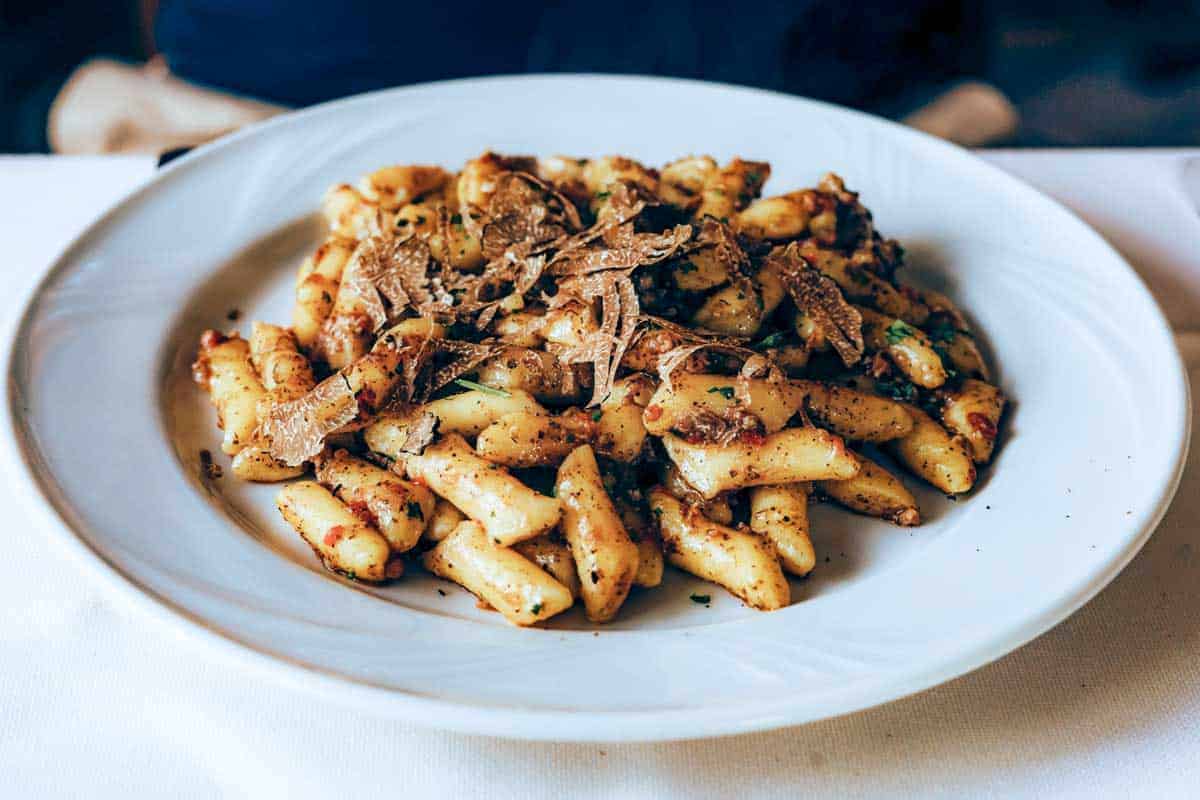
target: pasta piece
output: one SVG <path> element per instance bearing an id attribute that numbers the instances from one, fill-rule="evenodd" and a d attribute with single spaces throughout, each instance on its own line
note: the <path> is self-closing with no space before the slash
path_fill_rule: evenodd
<path id="1" fill-rule="evenodd" d="M 646 431 L 659 437 L 672 430 L 691 431 L 696 415 L 712 415 L 744 424 L 746 414 L 761 423 L 762 431 L 769 434 L 781 430 L 800 408 L 805 395 L 803 390 L 789 383 L 755 379 L 740 380 L 735 377 L 705 374 L 686 374 L 675 377 L 670 386 L 662 383 L 650 399 L 643 417 Z M 739 387 L 743 388 L 749 397 L 749 404 L 739 403 Z"/>
<path id="2" fill-rule="evenodd" d="M 242 480 L 253 482 L 270 483 L 286 480 L 302 475 L 305 471 L 304 465 L 290 466 L 272 456 L 268 447 L 256 443 L 248 445 L 239 451 L 232 459 L 231 469 L 234 475 Z"/>
<path id="3" fill-rule="evenodd" d="M 476 444 L 476 451 L 489 461 L 511 467 L 523 468 L 558 465 L 574 449 L 592 438 L 594 425 L 586 414 L 567 412 L 558 417 L 522 411 L 506 415 L 480 432 Z"/>
<path id="4" fill-rule="evenodd" d="M 843 481 L 821 481 L 817 485 L 824 494 L 849 509 L 867 515 L 882 518 L 902 526 L 920 525 L 920 515 L 916 500 L 900 480 L 878 464 L 861 454 L 856 454 L 860 462 L 861 470 L 857 476 Z"/>
<path id="5" fill-rule="evenodd" d="M 457 192 L 461 211 L 467 214 L 471 208 L 485 209 L 496 188 L 496 180 L 502 172 L 508 171 L 508 167 L 500 156 L 490 152 L 486 152 L 477 158 L 467 161 L 459 175 L 457 185 Z"/>
<path id="6" fill-rule="evenodd" d="M 809 427 L 787 429 L 768 436 L 762 444 L 692 445 L 671 433 L 661 438 L 668 454 L 686 481 L 706 499 L 712 499 L 722 492 L 751 486 L 825 479 L 842 479 L 855 476 L 859 470 L 858 462 L 846 449 L 842 438 L 823 430 Z"/>
<path id="7" fill-rule="evenodd" d="M 848 440 L 880 442 L 898 438 L 910 432 L 913 426 L 911 418 L 902 404 L 877 395 L 834 384 L 811 381 L 800 381 L 795 384 L 805 392 L 805 409 L 815 422 Z"/>
<path id="8" fill-rule="evenodd" d="M 785 195 L 756 200 L 735 216 L 735 226 L 740 234 L 755 239 L 787 240 L 797 238 L 806 232 L 809 224 L 809 215 L 803 192 L 793 192 Z"/>
<path id="9" fill-rule="evenodd" d="M 463 586 L 497 610 L 509 621 L 520 626 L 528 626 L 548 619 L 570 607 L 574 601 L 569 589 L 514 550 L 497 544 L 478 522 L 468 520 L 461 523 L 452 533 L 424 555 L 423 562 L 426 569 L 441 577 Z"/>
<path id="10" fill-rule="evenodd" d="M 438 166 L 407 165 L 397 165 L 382 168 L 363 177 L 359 189 L 364 198 L 378 205 L 386 211 L 395 211 L 425 195 L 439 190 L 451 176 Z"/>
<path id="11" fill-rule="evenodd" d="M 542 334 L 542 329 L 546 322 L 545 314 L 538 312 L 518 311 L 499 318 L 492 324 L 492 330 L 499 339 L 507 344 L 524 348 L 539 348 L 545 340 Z"/>
<path id="12" fill-rule="evenodd" d="M 548 312 L 544 315 L 539 331 L 541 338 L 547 341 L 566 346 L 579 346 L 591 335 L 599 331 L 599 325 L 592 310 L 584 304 L 573 302 Z"/>
<path id="13" fill-rule="evenodd" d="M 425 540 L 436 543 L 449 536 L 461 521 L 466 520 L 466 516 L 447 500 L 440 498 L 436 498 L 436 503 L 432 512 L 429 517 L 423 536 Z"/>
<path id="14" fill-rule="evenodd" d="M 634 160 L 620 156 L 606 156 L 589 160 L 583 167 L 583 180 L 587 190 L 592 197 L 591 208 L 599 220 L 607 219 L 607 206 L 614 184 L 621 183 L 637 187 L 650 197 L 656 196 L 658 191 L 658 180 L 646 167 Z"/>
<path id="15" fill-rule="evenodd" d="M 751 282 L 742 279 L 727 286 L 708 297 L 692 317 L 693 322 L 711 331 L 738 336 L 751 336 L 759 330 L 764 316 L 764 303 Z"/>
<path id="16" fill-rule="evenodd" d="M 420 409 L 386 411 L 377 417 L 368 425 L 362 429 L 363 439 L 369 450 L 377 454 L 385 456 L 395 462 L 395 468 L 402 469 L 405 462 L 416 450 L 407 449 L 410 435 L 415 433 L 417 425 L 421 418 Z"/>
<path id="17" fill-rule="evenodd" d="M 402 320 L 390 328 L 387 332 L 403 340 L 414 339 L 418 340 L 433 339 L 440 340 L 446 338 L 446 328 L 432 319 L 423 317 Z"/>
<path id="18" fill-rule="evenodd" d="M 628 463 L 636 460 L 641 456 L 648 434 L 643 421 L 644 408 L 653 394 L 655 382 L 647 376 L 636 374 L 616 381 L 610 394 L 601 404 L 600 411 L 592 415 L 596 419 L 595 445 L 598 452 L 614 460 Z"/>
<path id="19" fill-rule="evenodd" d="M 765 262 L 755 275 L 753 279 L 761 301 L 763 320 L 775 312 L 787 295 L 787 290 L 782 277 L 783 261 L 772 259 Z"/>
<path id="20" fill-rule="evenodd" d="M 638 548 L 630 539 L 613 504 L 605 490 L 594 454 L 590 446 L 582 445 L 573 451 L 559 467 L 556 484 L 556 494 L 563 506 L 562 530 L 570 546 L 580 579 L 582 596 L 589 621 L 608 622 L 615 616 L 630 590 L 639 567 L 640 555 Z"/>
<path id="21" fill-rule="evenodd" d="M 490 537 L 498 543 L 506 546 L 537 537 L 557 525 L 562 513 L 558 499 L 544 496 L 527 487 L 501 467 L 480 458 L 459 434 L 448 434 L 437 443 L 426 447 L 422 453 L 407 457 L 405 468 L 410 478 L 425 485 L 452 503 L 470 518 L 481 523 Z"/>
<path id="22" fill-rule="evenodd" d="M 838 284 L 847 300 L 858 303 L 864 303 L 884 315 L 900 319 L 912 325 L 923 326 L 929 318 L 929 309 L 914 296 L 910 296 L 862 265 L 857 265 L 840 252 L 818 246 L 810 241 L 801 246 L 800 252 L 807 262 Z"/>
<path id="23" fill-rule="evenodd" d="M 509 347 L 480 366 L 477 379 L 482 384 L 511 392 L 519 390 L 527 392 L 541 402 L 558 405 L 577 403 L 583 399 L 585 387 L 578 381 L 572 368 L 561 363 L 555 354 L 546 351 L 513 347 Z"/>
<path id="24" fill-rule="evenodd" d="M 423 201 L 418 203 L 411 203 L 400 208 L 393 219 L 393 226 L 397 234 L 401 236 L 414 235 L 424 237 L 428 239 L 437 232 L 440 221 L 441 204 L 436 202 Z"/>
<path id="25" fill-rule="evenodd" d="M 272 402 L 279 403 L 292 401 L 304 395 L 316 385 L 310 362 L 299 350 L 299 344 L 292 332 L 279 326 L 256 321 L 252 326 L 249 342 L 251 360 Z"/>
<path id="26" fill-rule="evenodd" d="M 423 409 L 433 414 L 440 420 L 439 430 L 443 433 L 455 432 L 467 436 L 477 436 L 487 427 L 508 414 L 547 415 L 546 409 L 537 402 L 532 395 L 523 390 L 516 389 L 500 393 L 471 390 L 446 397 L 426 404 Z"/>
<path id="27" fill-rule="evenodd" d="M 855 306 L 862 316 L 863 322 L 862 327 L 864 342 L 869 352 L 887 352 L 900 371 L 906 375 L 910 381 L 918 386 L 929 389 L 940 387 L 947 380 L 947 374 L 939 355 L 933 348 L 928 336 L 918 329 L 902 320 L 884 315 L 866 307 Z"/>
<path id="28" fill-rule="evenodd" d="M 662 486 L 675 497 L 680 500 L 692 504 L 697 505 L 705 516 L 712 521 L 727 525 L 731 523 L 733 518 L 732 508 L 726 496 L 719 496 L 711 500 L 705 501 L 698 491 L 686 482 L 676 466 L 670 464 L 662 472 Z"/>
<path id="29" fill-rule="evenodd" d="M 948 430 L 965 438 L 970 446 L 975 463 L 985 463 L 990 460 L 998 433 L 1000 421 L 1005 403 L 1004 395 L 999 388 L 988 383 L 973 379 L 965 379 L 959 388 L 947 392 L 941 411 L 942 422 Z"/>
<path id="30" fill-rule="evenodd" d="M 786 606 L 790 599 L 790 589 L 771 543 L 762 536 L 717 524 L 707 519 L 695 507 L 687 507 L 661 488 L 654 488 L 649 495 L 650 506 L 657 518 L 666 559 L 672 564 L 692 574 L 720 585 L 752 607 L 762 610 L 775 610 Z"/>
<path id="31" fill-rule="evenodd" d="M 571 551 L 568 545 L 544 535 L 515 545 L 513 549 L 528 560 L 541 568 L 569 590 L 573 599 L 578 599 L 581 595 L 579 578 Z"/>
<path id="32" fill-rule="evenodd" d="M 390 549 L 387 540 L 376 530 L 358 518 L 330 492 L 314 481 L 302 481 L 285 485 L 277 495 L 276 504 L 283 517 L 305 540 L 328 569 L 358 580 L 380 582 L 390 577 L 397 577 L 402 567 L 398 561 L 389 564 Z"/>
<path id="33" fill-rule="evenodd" d="M 461 214 L 453 214 L 447 217 L 439 217 L 439 225 L 429 237 L 428 242 L 432 257 L 441 263 L 447 264 L 452 268 L 465 271 L 474 271 L 484 266 L 486 260 L 482 251 L 482 243 L 478 237 L 467 230 Z"/>
<path id="34" fill-rule="evenodd" d="M 886 449 L 912 472 L 947 494 L 959 494 L 971 490 L 976 478 L 976 470 L 972 460 L 970 443 L 963 436 L 953 436 L 924 412 L 912 406 L 906 406 L 914 423 L 912 431 L 905 436 L 885 444 Z"/>
<path id="35" fill-rule="evenodd" d="M 322 211 L 332 233 L 340 238 L 355 240 L 364 238 L 378 231 L 380 227 L 380 210 L 377 204 L 370 201 L 354 188 L 345 183 L 331 188 L 323 200 Z"/>
<path id="36" fill-rule="evenodd" d="M 314 345 L 325 321 L 331 314 L 343 271 L 354 249 L 354 241 L 332 236 L 322 244 L 311 258 L 304 263 L 309 266 L 297 286 L 292 326 L 299 344 L 306 349 Z"/>
<path id="37" fill-rule="evenodd" d="M 338 450 L 316 462 L 316 478 L 324 486 L 332 491 L 358 517 L 368 522 L 381 532 L 387 540 L 393 552 L 400 553 L 408 551 L 417 544 L 435 507 L 435 496 L 425 487 L 405 481 L 395 474 L 349 454 L 346 450 Z"/>
<path id="38" fill-rule="evenodd" d="M 920 298 L 931 310 L 931 317 L 927 325 L 927 329 L 934 346 L 946 361 L 962 376 L 990 382 L 990 373 L 964 315 L 944 294 L 931 290 L 921 290 L 918 294 Z"/>
<path id="39" fill-rule="evenodd" d="M 729 281 L 731 276 L 727 262 L 720 257 L 715 248 L 701 248 L 688 254 L 687 257 L 675 263 L 671 273 L 677 287 L 683 291 L 698 292 L 714 289 Z"/>
<path id="40" fill-rule="evenodd" d="M 614 505 L 627 532 L 638 548 L 639 556 L 638 568 L 634 578 L 634 585 L 641 587 L 653 587 L 659 585 L 662 581 L 664 566 L 662 550 L 655 528 L 641 511 L 628 502 L 614 498 Z"/>
<path id="41" fill-rule="evenodd" d="M 770 175 L 770 165 L 766 163 L 745 161 L 735 157 L 724 167 L 707 175 L 701 194 L 701 201 L 694 215 L 697 220 L 707 216 L 727 222 L 759 195 L 763 184 Z"/>
<path id="42" fill-rule="evenodd" d="M 659 187 L 659 194 L 662 199 L 682 211 L 691 211 L 698 207 L 702 199 L 701 193 L 709 177 L 719 169 L 717 164 L 710 156 L 689 156 L 675 161 L 663 167 L 660 172 Z"/>
<path id="43" fill-rule="evenodd" d="M 756 487 L 750 491 L 750 529 L 769 540 L 774 546 L 781 565 L 786 571 L 799 576 L 809 575 L 815 565 L 815 551 L 809 535 L 809 525 L 807 509 L 809 486 L 803 482 Z"/>
<path id="44" fill-rule="evenodd" d="M 225 336 L 216 331 L 208 330 L 202 336 L 199 356 L 193 370 L 201 384 L 209 393 L 218 415 L 218 425 L 224 432 L 222 451 L 229 455 L 235 455 L 252 442 L 259 419 L 259 406 L 267 401 L 267 394 L 253 368 L 248 343 L 236 334 Z"/>

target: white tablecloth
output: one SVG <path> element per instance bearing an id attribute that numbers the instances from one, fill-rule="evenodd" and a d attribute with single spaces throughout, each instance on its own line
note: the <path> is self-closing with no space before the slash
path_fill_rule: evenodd
<path id="1" fill-rule="evenodd" d="M 1200 609 L 1200 448 L 1196 448 L 1174 506 L 1148 545 L 1116 581 L 1080 612 L 1031 644 L 975 673 L 906 700 L 844 718 L 776 732 L 699 742 L 652 745 L 540 745 L 447 734 L 361 713 L 246 675 L 116 602 L 16 510 L 0 484 L 0 537 L 7 564 L 0 585 L 0 797 L 319 797 L 386 793 L 404 797 L 850 797 L 1184 797 L 1200 792 Z M 1200 221 L 1193 198 L 1200 198 L 1200 151 L 1013 151 L 986 157 L 1064 200 L 1106 235 L 1145 276 L 1179 331 L 1200 330 Z M 98 212 L 154 171 L 146 159 L 0 158 L 0 314 L 9 325 L 27 290 L 62 246 Z M 1200 394 L 1200 338 L 1181 332 L 1195 396 Z"/>

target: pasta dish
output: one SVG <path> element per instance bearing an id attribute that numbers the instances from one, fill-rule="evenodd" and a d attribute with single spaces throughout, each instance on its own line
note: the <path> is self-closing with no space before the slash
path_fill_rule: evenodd
<path id="1" fill-rule="evenodd" d="M 691 155 L 654 170 L 628 158 L 507 157 L 487 152 L 453 173 L 436 166 L 389 166 L 328 192 L 322 205 L 328 236 L 298 270 L 291 325 L 254 322 L 247 333 L 204 331 L 193 373 L 211 397 L 236 479 L 281 483 L 277 509 L 327 568 L 349 579 L 379 584 L 419 567 L 459 584 L 517 626 L 540 623 L 581 602 L 590 621 L 613 620 L 634 587 L 655 587 L 667 564 L 719 585 L 753 608 L 772 611 L 790 603 L 789 575 L 803 578 L 818 566 L 807 519 L 809 503 L 825 501 L 902 526 L 918 526 L 922 513 L 900 470 L 953 497 L 968 492 L 992 456 L 1005 406 L 964 315 L 944 294 L 901 284 L 902 247 L 876 230 L 871 214 L 835 174 L 814 187 L 763 197 L 769 163 Z"/>

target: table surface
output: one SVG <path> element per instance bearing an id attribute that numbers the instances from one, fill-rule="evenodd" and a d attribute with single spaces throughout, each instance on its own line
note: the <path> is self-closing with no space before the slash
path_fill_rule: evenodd
<path id="1" fill-rule="evenodd" d="M 484 788 L 488 797 L 760 797 L 831 796 L 1011 797 L 1191 796 L 1200 778 L 1200 552 L 1194 542 L 1200 518 L 1200 448 L 1194 448 L 1175 503 L 1143 551 L 1106 590 L 1075 615 L 1025 647 L 969 675 L 910 698 L 838 719 L 773 732 L 707 741 L 644 745 L 545 745 L 454 735 L 357 712 L 244 673 L 110 596 L 40 530 L 21 516 L 0 484 L 0 502 L 8 511 L 0 535 L 9 559 L 0 602 L 0 796 L 286 796 L 298 798 L 398 791 L 408 796 L 468 796 Z M 1175 150 L 989 151 L 984 157 L 1063 201 L 1098 229 L 1126 256 L 1152 288 L 1178 333 L 1196 397 L 1200 375 L 1200 151 Z M 0 157 L 0 187 L 7 209 L 0 222 L 7 262 L 0 274 L 0 320 L 11 326 L 25 296 L 57 252 L 98 213 L 153 173 L 153 162 L 143 158 Z"/>

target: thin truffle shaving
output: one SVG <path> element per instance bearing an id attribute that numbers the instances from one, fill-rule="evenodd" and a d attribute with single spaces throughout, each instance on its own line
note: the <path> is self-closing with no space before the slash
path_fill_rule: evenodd
<path id="1" fill-rule="evenodd" d="M 810 266 L 799 253 L 798 245 L 792 243 L 783 248 L 777 248 L 767 257 L 780 266 L 784 283 L 797 308 L 811 317 L 847 367 L 861 362 L 864 349 L 861 315 L 845 298 L 835 282 Z"/>
<path id="2" fill-rule="evenodd" d="M 323 449 L 326 437 L 354 421 L 359 413 L 359 404 L 343 374 L 337 373 L 323 381 L 306 394 L 296 400 L 272 405 L 260 424 L 259 433 L 268 442 L 271 455 L 276 459 L 290 466 L 298 466 L 313 458 Z"/>

